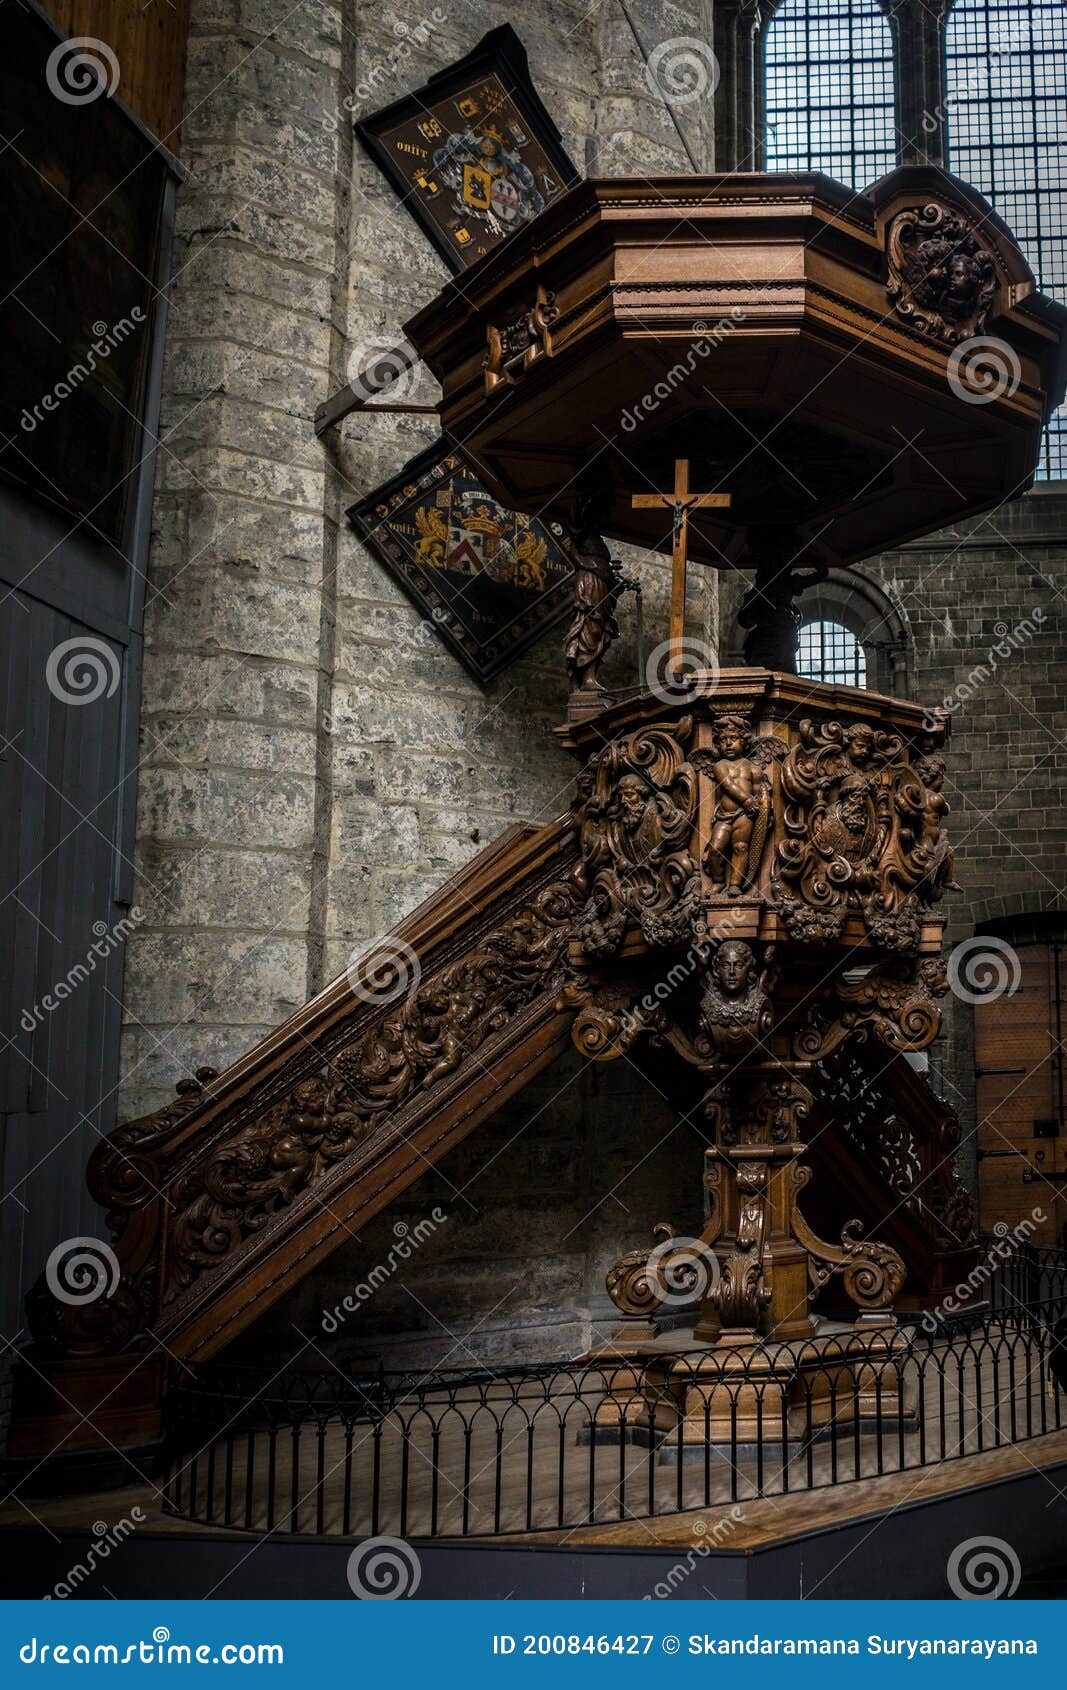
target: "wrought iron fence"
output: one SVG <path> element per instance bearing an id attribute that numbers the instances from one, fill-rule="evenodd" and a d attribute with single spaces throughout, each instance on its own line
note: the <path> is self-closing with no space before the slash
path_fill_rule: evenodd
<path id="1" fill-rule="evenodd" d="M 557 1530 L 756 1500 L 927 1467 L 1037 1437 L 1063 1426 L 1067 1361 L 1067 1256 L 1025 1246 L 997 1265 L 992 1279 L 971 1293 L 971 1313 L 929 1314 L 900 1327 L 840 1328 L 801 1342 L 540 1365 L 423 1375 L 286 1373 L 270 1381 L 234 1368 L 211 1367 L 173 1393 L 169 1405 L 171 1456 L 164 1485 L 167 1510 L 202 1523 L 261 1532 L 454 1538 Z"/>

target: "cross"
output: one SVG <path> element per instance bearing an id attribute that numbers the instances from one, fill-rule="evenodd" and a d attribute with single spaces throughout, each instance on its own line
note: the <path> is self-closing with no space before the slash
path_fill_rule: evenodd
<path id="1" fill-rule="evenodd" d="M 689 510 L 700 508 L 729 508 L 732 502 L 729 494 L 698 494 L 689 492 L 689 459 L 678 459 L 675 463 L 674 489 L 672 493 L 637 494 L 632 496 L 633 509 L 663 507 L 671 508 L 673 519 L 672 575 L 669 632 L 669 667 L 673 673 L 679 670 L 683 651 Z"/>

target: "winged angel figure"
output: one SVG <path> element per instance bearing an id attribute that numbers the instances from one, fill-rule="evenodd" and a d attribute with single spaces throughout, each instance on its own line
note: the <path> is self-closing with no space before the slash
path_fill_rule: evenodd
<path id="1" fill-rule="evenodd" d="M 716 792 L 710 834 L 704 857 L 704 867 L 709 876 L 712 891 L 736 898 L 753 885 L 759 869 L 772 819 L 771 763 L 787 755 L 786 743 L 773 735 L 754 737 L 748 723 L 739 716 L 722 716 L 711 729 L 715 750 L 697 750 L 690 755 L 694 767 L 713 781 Z"/>

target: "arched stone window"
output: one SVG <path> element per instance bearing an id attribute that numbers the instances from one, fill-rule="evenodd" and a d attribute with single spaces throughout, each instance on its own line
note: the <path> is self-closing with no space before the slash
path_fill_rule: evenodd
<path id="1" fill-rule="evenodd" d="M 876 0 L 781 0 L 767 24 L 763 44 L 766 168 L 771 171 L 820 171 L 859 189 L 894 169 L 897 160 L 893 44 L 889 23 Z"/>
<path id="2" fill-rule="evenodd" d="M 854 569 L 832 570 L 826 580 L 806 590 L 800 597 L 801 631 L 798 671 L 814 679 L 865 687 L 892 696 L 907 695 L 909 638 L 903 610 L 884 591 Z"/>
<path id="3" fill-rule="evenodd" d="M 909 678 L 912 635 L 901 602 L 855 568 L 832 568 L 825 580 L 805 590 L 798 599 L 802 639 L 797 665 L 805 675 L 841 684 L 859 685 L 890 696 L 910 697 Z M 743 662 L 744 631 L 735 618 L 741 590 L 735 586 L 726 613 L 729 636 L 724 643 L 724 662 L 729 665 Z M 823 633 L 813 631 L 816 624 L 828 625 Z M 823 668 L 814 667 L 822 656 Z"/>
<path id="4" fill-rule="evenodd" d="M 1014 232 L 1043 290 L 1067 302 L 1067 21 L 1062 0 L 956 0 L 947 20 L 945 43 L 947 97 L 943 113 L 930 113 L 931 123 L 943 116 L 948 129 L 948 168 L 984 193 Z M 1067 478 L 1067 411 L 1059 411 L 1047 432 L 1041 473 L 1044 478 Z"/>

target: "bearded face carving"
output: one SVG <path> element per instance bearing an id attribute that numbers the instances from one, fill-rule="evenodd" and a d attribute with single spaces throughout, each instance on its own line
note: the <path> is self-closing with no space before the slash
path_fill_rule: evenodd
<path id="1" fill-rule="evenodd" d="M 886 288 L 898 314 L 920 332 L 954 345 L 981 332 L 988 317 L 996 287 L 996 267 L 993 255 L 981 245 L 968 220 L 957 210 L 947 205 L 933 203 L 901 212 L 890 225 L 888 239 L 889 282 Z"/>

